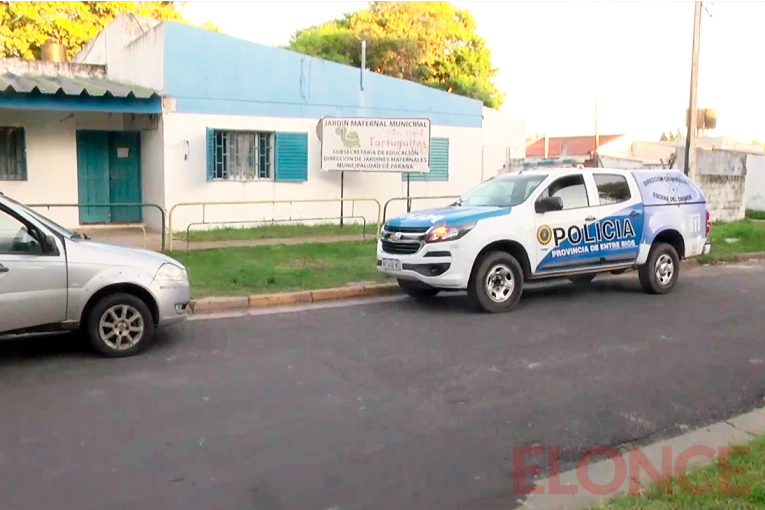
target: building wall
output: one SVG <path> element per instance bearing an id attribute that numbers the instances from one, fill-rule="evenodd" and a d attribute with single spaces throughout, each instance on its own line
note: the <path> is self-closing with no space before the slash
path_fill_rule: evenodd
<path id="1" fill-rule="evenodd" d="M 482 102 L 413 83 L 367 71 L 365 88 L 361 90 L 361 70 L 282 49 L 261 45 L 222 34 L 174 22 L 165 22 L 163 47 L 164 61 L 164 90 L 176 99 L 175 112 L 183 113 L 319 119 L 324 116 L 368 117 L 405 117 L 430 118 L 433 124 L 464 127 L 482 127 Z"/>
<path id="2" fill-rule="evenodd" d="M 765 156 L 761 155 L 754 155 L 750 154 L 747 158 L 747 171 L 745 188 L 746 208 L 762 211 L 765 211 Z"/>
<path id="3" fill-rule="evenodd" d="M 169 210 L 176 203 L 186 202 L 331 199 L 340 197 L 340 173 L 320 171 L 320 142 L 316 133 L 317 119 L 300 119 L 276 117 L 249 117 L 234 115 L 204 115 L 171 113 L 164 118 L 165 176 L 164 181 L 166 206 Z M 208 181 L 206 170 L 206 131 L 208 127 L 218 129 L 308 132 L 308 181 L 299 183 L 292 183 L 268 181 L 258 182 Z M 410 181 L 410 196 L 423 196 L 458 195 L 482 181 L 482 159 L 484 131 L 479 128 L 463 128 L 433 125 L 431 137 L 448 137 L 450 141 L 449 152 L 449 182 Z M 204 219 L 209 222 L 246 222 L 331 217 L 339 216 L 339 202 L 306 204 L 207 206 Z M 406 196 L 406 183 L 400 174 L 358 173 L 346 172 L 344 176 L 344 197 L 349 198 L 376 198 L 382 205 L 389 198 Z M 184 207 L 177 208 L 173 216 L 173 230 L 184 230 L 193 222 L 202 221 L 202 207 Z M 355 206 L 345 204 L 344 216 L 363 215 L 370 222 L 377 219 L 377 207 L 371 203 L 360 203 Z M 423 208 L 448 202 L 447 200 L 415 201 L 414 208 Z M 405 202 L 400 202 L 390 206 L 388 214 L 397 214 L 405 211 Z M 188 141 L 188 159 L 184 149 Z"/>
<path id="4" fill-rule="evenodd" d="M 127 15 L 121 15 L 105 28 L 76 55 L 72 58 L 70 62 L 106 66 L 107 78 L 123 83 L 142 86 L 162 91 L 164 86 L 163 66 L 164 56 L 164 25 L 154 20 L 147 20 Z"/>
<path id="5" fill-rule="evenodd" d="M 748 154 L 725 150 L 711 150 L 697 149 L 697 162 L 698 174 L 694 179 L 705 193 L 712 221 L 731 221 L 742 219 L 745 215 L 745 192 Z M 675 168 L 684 168 L 685 155 L 684 149 L 678 148 Z"/>
<path id="6" fill-rule="evenodd" d="M 25 127 L 27 162 L 27 181 L 0 181 L 0 191 L 18 201 L 27 204 L 53 203 L 60 204 L 78 204 L 78 194 L 76 134 L 77 129 L 123 130 L 124 121 L 122 114 L 67 112 L 54 112 L 0 109 L 0 127 Z M 44 215 L 66 227 L 79 227 L 79 216 L 77 207 L 38 209 Z M 142 152 L 144 160 L 154 159 L 162 161 L 161 152 L 157 152 L 157 141 L 160 131 L 146 132 L 141 140 L 148 143 L 149 149 Z M 155 181 L 144 166 L 142 173 L 144 201 L 148 197 L 155 196 Z"/>
<path id="7" fill-rule="evenodd" d="M 502 170 L 509 167 L 510 160 L 516 160 L 525 158 L 525 123 L 523 119 L 502 113 L 491 108 L 483 107 L 483 165 L 483 180 L 498 174 Z"/>

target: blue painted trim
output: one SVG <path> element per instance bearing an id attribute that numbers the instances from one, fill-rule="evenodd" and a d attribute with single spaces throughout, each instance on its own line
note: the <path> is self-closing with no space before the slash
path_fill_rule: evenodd
<path id="1" fill-rule="evenodd" d="M 429 118 L 434 125 L 481 128 L 483 124 L 483 103 L 479 101 L 415 83 L 371 72 L 366 74 L 364 90 L 359 90 L 360 69 L 286 50 L 262 45 L 175 22 L 165 22 L 163 48 L 164 91 L 176 99 L 175 112 L 182 113 L 316 119 L 326 116 L 408 118 Z"/>
<path id="2" fill-rule="evenodd" d="M 111 96 L 102 96 L 98 97 L 82 95 L 78 96 L 68 96 L 62 93 L 52 94 L 31 93 L 27 94 L 11 93 L 13 94 L 0 94 L 0 108 L 48 110 L 84 111 L 122 113 L 162 114 L 162 102 L 161 97 L 155 96 L 146 99 L 131 97 L 123 98 Z"/>

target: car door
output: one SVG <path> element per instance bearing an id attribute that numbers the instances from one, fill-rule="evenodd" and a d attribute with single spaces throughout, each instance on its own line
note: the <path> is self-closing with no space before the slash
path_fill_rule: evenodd
<path id="1" fill-rule="evenodd" d="M 594 237 L 597 220 L 597 212 L 593 204 L 596 199 L 591 175 L 580 171 L 562 173 L 558 175 L 534 197 L 534 204 L 546 197 L 560 197 L 563 203 L 563 209 L 540 213 L 535 210 L 536 246 L 536 259 L 535 274 L 563 272 L 585 268 L 598 264 L 600 259 Z"/>
<path id="2" fill-rule="evenodd" d="M 642 198 L 636 182 L 623 173 L 605 170 L 593 172 L 593 181 L 597 191 L 599 226 L 597 233 L 602 263 L 607 264 L 634 262 L 638 258 L 640 243 L 643 235 L 644 217 L 644 208 Z"/>
<path id="3" fill-rule="evenodd" d="M 43 253 L 42 244 L 37 238 L 39 230 L 23 218 L 4 206 L 0 205 L 0 333 L 62 322 L 66 319 L 67 307 L 67 273 L 65 257 L 61 249 L 54 254 Z"/>

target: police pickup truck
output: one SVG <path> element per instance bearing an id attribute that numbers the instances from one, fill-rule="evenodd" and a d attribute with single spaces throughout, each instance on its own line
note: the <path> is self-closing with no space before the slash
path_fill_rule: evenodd
<path id="1" fill-rule="evenodd" d="M 520 299 L 525 282 L 555 278 L 567 278 L 577 284 L 588 284 L 599 272 L 617 274 L 636 269 L 643 289 L 650 294 L 665 294 L 672 290 L 679 278 L 680 260 L 709 253 L 711 247 L 708 238 L 710 225 L 705 196 L 699 187 L 678 170 L 622 170 L 599 168 L 559 168 L 500 175 L 482 183 L 447 207 L 415 212 L 388 220 L 382 227 L 377 248 L 377 268 L 382 274 L 396 278 L 403 292 L 416 299 L 431 298 L 443 290 L 466 290 L 473 305 L 486 312 L 497 313 L 512 309 Z"/>

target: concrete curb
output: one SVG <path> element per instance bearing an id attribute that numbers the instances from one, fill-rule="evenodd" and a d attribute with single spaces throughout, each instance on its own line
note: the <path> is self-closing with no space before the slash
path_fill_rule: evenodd
<path id="1" fill-rule="evenodd" d="M 304 304 L 326 301 L 391 295 L 399 292 L 398 284 L 371 284 L 369 285 L 357 285 L 308 291 L 302 291 L 255 295 L 238 297 L 214 297 L 192 300 L 190 307 L 193 314 L 207 314 L 253 308 L 258 308 Z"/>
<path id="2" fill-rule="evenodd" d="M 528 495 L 524 500 L 521 493 L 519 499 L 523 508 L 538 510 L 577 510 L 600 506 L 609 499 L 635 491 L 630 489 L 630 482 L 644 486 L 652 481 L 645 469 L 624 472 L 618 477 L 615 460 L 609 459 L 590 463 L 587 477 L 575 470 L 570 470 L 557 476 L 552 486 L 549 479 L 539 480 L 533 483 L 537 493 Z M 670 465 L 677 467 L 678 458 L 683 454 L 688 467 L 701 465 L 715 461 L 699 453 L 689 458 L 690 448 L 706 447 L 718 452 L 721 447 L 746 444 L 756 436 L 765 434 L 765 407 L 736 417 L 690 431 L 679 436 L 641 447 L 637 450 L 659 471 L 662 467 L 662 460 L 666 452 L 670 454 L 671 461 Z M 581 483 L 582 479 L 589 480 L 588 486 L 598 485 L 612 489 L 610 494 L 598 495 L 586 490 Z M 563 486 L 576 487 L 576 494 L 563 494 L 561 490 L 556 494 L 550 494 L 550 487 L 559 487 Z M 622 451 L 622 458 L 632 454 Z M 621 483 L 612 482 L 621 478 Z M 527 464 L 535 465 L 533 460 Z"/>
<path id="3" fill-rule="evenodd" d="M 209 314 L 255 308 L 260 308 L 306 304 L 325 301 L 390 295 L 399 293 L 399 288 L 397 284 L 387 284 L 351 285 L 351 286 L 305 291 L 288 292 L 235 297 L 210 297 L 192 301 L 190 307 L 193 314 Z M 755 252 L 736 255 L 721 261 L 704 262 L 697 259 L 683 260 L 683 265 L 689 267 L 724 264 L 724 263 L 751 260 L 765 259 L 765 252 Z"/>

